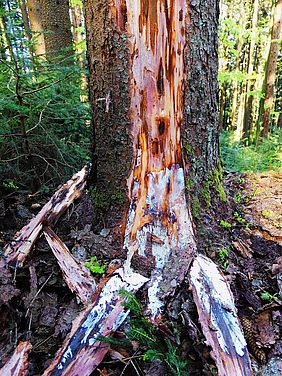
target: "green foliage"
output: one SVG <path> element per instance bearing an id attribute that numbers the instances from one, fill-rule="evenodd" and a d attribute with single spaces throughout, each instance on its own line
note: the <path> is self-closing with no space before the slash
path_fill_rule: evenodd
<path id="1" fill-rule="evenodd" d="M 268 218 L 273 218 L 274 214 L 272 211 L 262 210 L 261 213 L 263 217 Z"/>
<path id="2" fill-rule="evenodd" d="M 245 172 L 249 173 L 256 172 L 261 172 L 271 170 L 278 171 L 282 166 L 282 129 L 275 129 L 269 136 L 268 138 L 260 141 L 255 145 L 245 146 L 243 142 L 235 142 L 233 139 L 233 133 L 226 131 L 222 132 L 220 139 L 221 149 L 221 153 L 225 170 L 232 172 Z"/>
<path id="3" fill-rule="evenodd" d="M 24 186 L 35 186 L 37 190 L 41 185 L 52 186 L 62 182 L 74 172 L 78 170 L 90 157 L 91 133 L 90 122 L 91 118 L 89 104 L 80 99 L 87 96 L 86 88 L 82 88 L 81 79 L 85 72 L 77 55 L 54 61 L 36 57 L 33 50 L 35 39 L 31 42 L 27 40 L 24 32 L 22 18 L 16 1 L 10 1 L 10 10 L 0 6 L 6 24 L 5 35 L 11 47 L 7 46 L 1 54 L 0 63 L 0 106 L 1 110 L 0 125 L 0 174 L 17 181 Z"/>
<path id="4" fill-rule="evenodd" d="M 19 189 L 19 188 L 15 181 L 10 179 L 7 179 L 2 182 L 2 187 L 12 191 L 15 191 Z"/>
<path id="5" fill-rule="evenodd" d="M 182 359 L 179 357 L 177 347 L 167 338 L 163 338 L 158 331 L 157 327 L 148 320 L 144 315 L 141 305 L 133 294 L 121 289 L 120 294 L 124 301 L 123 305 L 126 309 L 131 311 L 131 318 L 129 322 L 130 327 L 126 332 L 127 338 L 131 341 L 137 341 L 141 347 L 146 348 L 141 358 L 145 361 L 152 361 L 158 359 L 165 363 L 172 374 L 178 376 L 186 376 L 189 374 L 187 370 L 188 369 L 188 365 L 187 361 Z"/>
<path id="6" fill-rule="evenodd" d="M 236 211 L 233 214 L 234 218 L 236 221 L 238 223 L 243 226 L 247 226 L 247 221 L 243 218 L 241 214 Z"/>
<path id="7" fill-rule="evenodd" d="M 106 270 L 106 266 L 105 265 L 101 265 L 97 260 L 96 256 L 92 257 L 91 257 L 90 261 L 86 262 L 85 261 L 85 266 L 94 274 L 104 274 Z"/>
<path id="8" fill-rule="evenodd" d="M 224 220 L 221 220 L 220 223 L 221 226 L 226 229 L 231 229 L 232 228 L 232 224 L 231 224 L 228 222 Z"/>

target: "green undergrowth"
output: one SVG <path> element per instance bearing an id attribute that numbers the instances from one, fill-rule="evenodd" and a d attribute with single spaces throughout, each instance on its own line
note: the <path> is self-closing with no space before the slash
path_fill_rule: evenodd
<path id="1" fill-rule="evenodd" d="M 248 146 L 245 146 L 243 141 L 238 142 L 234 140 L 233 133 L 229 131 L 223 131 L 220 137 L 221 153 L 223 161 L 224 169 L 229 172 L 239 172 L 254 173 L 272 170 L 277 171 L 282 168 L 282 129 L 275 129 L 266 139 L 260 140 L 256 145 L 255 143 Z"/>
<path id="2" fill-rule="evenodd" d="M 138 343 L 139 347 L 137 358 L 144 362 L 148 362 L 156 360 L 162 361 L 167 367 L 169 374 L 177 376 L 188 376 L 188 362 L 180 357 L 178 353 L 178 346 L 167 337 L 164 336 L 160 331 L 157 326 L 150 322 L 145 316 L 143 312 L 142 306 L 133 294 L 125 290 L 120 290 L 120 296 L 122 297 L 125 310 L 130 310 L 130 317 L 127 328 L 125 331 L 125 340 L 116 339 L 112 337 L 101 337 L 100 340 L 107 343 L 111 344 L 112 347 L 118 347 L 131 348 L 133 343 Z"/>

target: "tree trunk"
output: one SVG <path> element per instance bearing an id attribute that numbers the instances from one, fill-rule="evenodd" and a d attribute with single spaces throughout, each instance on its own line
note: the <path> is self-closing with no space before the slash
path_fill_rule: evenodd
<path id="1" fill-rule="evenodd" d="M 271 41 L 268 59 L 266 71 L 265 82 L 265 96 L 263 104 L 262 117 L 262 136 L 267 138 L 270 128 L 270 113 L 272 109 L 274 101 L 274 93 L 276 73 L 278 53 L 279 53 L 279 40 L 281 31 L 282 15 L 282 0 L 277 0 L 276 5 L 274 11 L 272 32 L 271 35 Z"/>
<path id="2" fill-rule="evenodd" d="M 40 2 L 40 0 L 27 0 L 28 15 L 30 26 L 33 36 L 33 45 L 34 51 L 36 55 L 37 56 L 41 57 L 45 55 L 45 48 L 44 33 L 42 23 L 42 12 Z"/>
<path id="3" fill-rule="evenodd" d="M 168 34 L 169 41 L 166 48 L 164 42 L 158 39 L 162 29 L 165 35 L 171 32 L 166 30 L 165 24 L 170 25 L 171 12 L 176 12 L 175 5 L 167 0 L 139 1 L 132 8 L 141 7 L 140 20 L 135 20 L 141 33 L 148 22 L 152 22 L 146 38 L 146 45 L 139 54 L 152 63 L 147 66 L 129 68 L 137 57 L 137 51 L 132 55 L 126 27 L 130 11 L 126 15 L 126 0 L 119 1 L 117 8 L 109 5 L 108 0 L 85 0 L 85 12 L 90 72 L 90 93 L 94 116 L 95 152 L 98 158 L 97 166 L 98 176 L 97 183 L 99 189 L 109 198 L 118 191 L 124 191 L 130 165 L 134 166 L 140 155 L 140 149 L 145 150 L 148 170 L 160 170 L 176 164 L 182 165 L 183 154 L 180 145 L 180 134 L 182 134 L 182 143 L 185 149 L 185 170 L 191 174 L 190 179 L 194 181 L 194 190 L 202 186 L 204 180 L 208 180 L 211 173 L 218 170 L 218 94 L 217 73 L 218 69 L 217 46 L 218 2 L 210 1 L 204 5 L 187 5 L 185 14 L 181 11 L 179 15 L 182 25 L 179 38 L 185 38 L 185 49 L 181 51 L 181 40 L 173 48 L 168 57 L 168 46 L 171 42 L 172 35 Z M 173 93 L 166 86 L 167 82 L 173 82 L 174 75 L 179 75 L 182 70 L 183 78 L 177 80 L 183 82 L 183 89 Z M 131 79 L 131 69 L 149 70 L 140 82 L 139 87 Z M 162 22 L 153 17 L 161 6 L 166 10 L 166 17 Z M 184 60 L 176 67 L 176 58 L 184 54 Z M 181 100 L 181 93 L 184 88 L 185 96 Z M 132 169 L 129 184 L 133 183 L 132 174 Z M 178 102 L 173 105 L 176 97 Z"/>
<path id="4" fill-rule="evenodd" d="M 245 109 L 243 123 L 243 138 L 249 138 L 252 125 L 252 116 L 253 96 L 247 93 L 254 90 L 255 80 L 250 78 L 254 71 L 254 66 L 256 57 L 255 52 L 255 41 L 254 39 L 256 35 L 257 25 L 258 20 L 259 0 L 254 0 L 253 9 L 252 26 L 251 39 L 249 45 L 248 71 L 248 78 L 246 86 L 246 94 Z"/>
<path id="5" fill-rule="evenodd" d="M 207 191 L 209 197 L 209 187 L 215 184 L 211 176 L 212 174 L 218 177 L 219 165 L 218 154 L 219 150 L 218 139 L 219 128 L 218 125 L 218 83 L 217 79 L 218 73 L 218 29 L 219 1 L 208 0 L 204 2 L 192 2 L 188 7 L 186 23 L 186 44 L 184 66 L 186 80 L 184 84 L 184 102 L 185 114 L 182 126 L 183 145 L 185 150 L 186 173 L 187 175 L 189 166 L 189 182 L 193 181 L 193 193 L 202 192 L 205 184 Z M 216 188 L 220 189 L 216 182 Z"/>
<path id="6" fill-rule="evenodd" d="M 44 31 L 44 36 L 46 51 L 46 57 L 48 58 L 55 59 L 55 61 L 71 56 L 73 53 L 72 38 L 70 17 L 69 12 L 69 1 L 67 0 L 56 1 L 50 0 L 41 0 L 42 14 L 42 23 Z"/>

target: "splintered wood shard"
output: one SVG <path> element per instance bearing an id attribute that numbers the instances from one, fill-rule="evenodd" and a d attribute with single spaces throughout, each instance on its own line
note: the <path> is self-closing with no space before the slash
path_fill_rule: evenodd
<path id="1" fill-rule="evenodd" d="M 32 345 L 28 342 L 20 342 L 9 361 L 5 364 L 3 368 L 0 369 L 0 376 L 23 376 L 27 375 L 28 371 L 28 354 L 32 348 Z"/>
<path id="2" fill-rule="evenodd" d="M 134 293 L 148 280 L 139 274 L 135 273 L 128 275 L 124 273 L 123 269 L 118 269 L 112 277 L 108 280 L 99 293 L 97 293 L 95 302 L 91 305 L 78 317 L 74 323 L 71 331 L 64 343 L 63 347 L 59 350 L 49 368 L 45 370 L 43 376 L 78 375 L 88 376 L 100 363 L 109 349 L 108 345 L 100 340 L 101 336 L 108 336 L 118 328 L 126 318 L 129 312 L 124 310 L 119 292 L 123 289 Z"/>
<path id="3" fill-rule="evenodd" d="M 220 376 L 229 376 L 233 375 L 240 376 L 247 376 L 252 375 L 251 366 L 246 343 L 237 315 L 233 295 L 225 278 L 214 263 L 206 257 L 199 255 L 194 260 L 190 273 L 190 281 L 192 288 L 193 295 L 197 308 L 201 325 L 208 344 L 212 347 L 212 355 L 216 362 Z"/>
<path id="4" fill-rule="evenodd" d="M 67 247 L 55 233 L 49 228 L 44 228 L 44 234 L 48 243 L 52 250 L 55 256 L 62 271 L 64 279 L 69 287 L 77 296 L 82 303 L 86 305 L 92 302 L 95 290 L 96 290 L 96 284 L 94 279 L 91 274 L 90 270 L 82 263 L 76 260 L 70 253 Z"/>
<path id="5" fill-rule="evenodd" d="M 161 285 L 170 285 L 163 271 L 172 254 L 185 255 L 186 262 L 180 263 L 175 275 L 170 273 L 175 280 L 174 284 L 179 284 L 188 270 L 189 264 L 193 257 L 196 246 L 191 215 L 186 205 L 184 174 L 180 138 L 180 129 L 183 122 L 183 94 L 184 64 L 186 0 L 171 1 L 163 0 L 126 0 L 127 14 L 127 24 L 131 62 L 131 82 L 130 80 L 132 134 L 134 153 L 133 167 L 128 182 L 131 203 L 127 220 L 124 246 L 128 251 L 126 269 L 130 269 L 131 262 L 134 257 L 154 259 L 148 298 L 148 306 L 154 319 L 162 310 L 164 294 Z M 116 28 L 120 27 L 118 20 L 122 19 L 120 1 L 116 0 L 113 12 L 117 23 Z"/>
<path id="6" fill-rule="evenodd" d="M 39 235 L 44 225 L 50 225 L 55 223 L 63 212 L 72 204 L 72 202 L 80 196 L 86 184 L 86 180 L 89 172 L 89 167 L 87 164 L 81 171 L 76 174 L 56 192 L 35 217 L 15 235 L 14 240 L 4 248 L 5 252 L 2 260 L 0 260 L 0 267 L 9 264 L 13 266 L 22 264 L 28 255 Z"/>

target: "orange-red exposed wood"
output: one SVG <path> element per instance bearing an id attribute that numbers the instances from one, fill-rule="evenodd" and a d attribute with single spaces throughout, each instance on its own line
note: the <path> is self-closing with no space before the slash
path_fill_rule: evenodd
<path id="1" fill-rule="evenodd" d="M 148 292 L 150 312 L 153 318 L 161 312 L 162 303 L 159 295 L 167 294 L 173 288 L 162 291 L 161 284 L 170 285 L 172 276 L 174 287 L 180 283 L 188 269 L 189 263 L 193 257 L 196 246 L 192 225 L 192 219 L 186 203 L 184 176 L 180 138 L 180 128 L 183 121 L 183 92 L 184 70 L 185 28 L 186 1 L 154 0 L 127 0 L 127 28 L 131 61 L 130 73 L 131 107 L 132 134 L 134 153 L 133 167 L 128 182 L 131 203 L 128 215 L 124 245 L 128 252 L 126 271 L 130 270 L 132 258 L 144 259 L 143 269 L 147 269 L 146 262 L 150 257 L 151 273 L 151 280 Z M 183 260 L 175 270 L 170 270 L 170 276 L 165 276 L 164 269 L 174 255 Z M 116 1 L 116 19 L 120 19 L 119 10 L 119 1 Z"/>
<path id="2" fill-rule="evenodd" d="M 52 250 L 55 256 L 62 271 L 65 280 L 71 291 L 75 293 L 80 301 L 85 305 L 89 304 L 93 299 L 94 293 L 96 289 L 96 284 L 94 279 L 91 274 L 90 270 L 82 263 L 76 260 L 70 253 L 67 247 L 55 233 L 49 228 L 44 228 L 44 234 L 48 243 Z"/>
<path id="3" fill-rule="evenodd" d="M 80 196 L 85 186 L 89 170 L 89 166 L 85 166 L 81 171 L 76 174 L 56 192 L 37 215 L 24 227 L 16 234 L 14 240 L 4 248 L 5 253 L 2 260 L 0 260 L 0 267 L 6 264 L 14 266 L 22 264 L 28 255 L 39 235 L 43 227 L 47 225 L 48 226 L 54 224 L 64 212 L 72 203 L 76 199 Z"/>
<path id="4" fill-rule="evenodd" d="M 28 341 L 26 342 L 20 342 L 9 361 L 4 365 L 4 367 L 0 369 L 0 376 L 23 376 L 27 375 L 28 371 L 28 354 L 32 348 L 32 345 Z"/>

